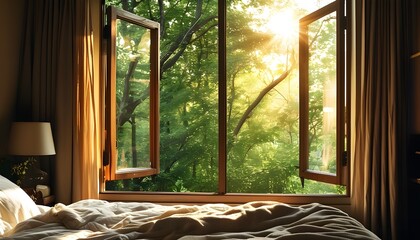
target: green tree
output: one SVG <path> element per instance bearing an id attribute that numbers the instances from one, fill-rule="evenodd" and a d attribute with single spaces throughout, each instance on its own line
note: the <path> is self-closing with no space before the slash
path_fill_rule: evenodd
<path id="1" fill-rule="evenodd" d="M 301 15 L 306 11 L 291 1 L 232 1 L 227 2 L 228 17 L 227 40 L 228 66 L 227 70 L 228 96 L 228 191 L 233 192 L 278 193 L 293 193 L 307 191 L 301 189 L 297 174 L 299 147 L 297 67 L 296 60 L 297 38 L 290 42 L 279 38 L 273 33 L 261 30 L 268 17 L 261 14 L 268 7 L 280 9 L 289 8 Z M 217 159 L 218 79 L 217 0 L 180 0 L 176 1 L 126 0 L 107 0 L 107 5 L 116 5 L 123 9 L 161 23 L 161 86 L 160 111 L 161 173 L 156 176 L 130 180 L 108 182 L 107 189 L 153 191 L 201 191 L 212 192 L 217 191 L 218 166 Z M 132 38 L 123 40 L 130 53 L 118 55 L 124 64 L 118 66 L 118 74 L 122 80 L 118 83 L 123 90 L 117 93 L 118 109 L 118 139 L 127 143 L 146 138 L 137 129 L 146 128 L 147 121 L 135 121 L 141 116 L 147 115 L 147 87 L 134 83 L 132 79 L 141 79 L 147 68 L 137 50 L 142 37 L 137 33 L 133 34 L 128 26 L 121 26 L 121 31 Z M 147 145 L 130 153 L 124 155 L 128 162 L 132 162 L 136 151 L 146 151 Z M 321 121 L 320 108 L 311 114 L 315 126 Z M 315 127 L 312 142 L 315 149 L 319 143 L 319 128 Z M 273 69 L 267 61 L 266 56 L 281 59 Z M 322 105 L 322 94 L 314 93 L 313 103 Z M 324 187 L 325 192 L 334 191 L 334 187 Z M 319 41 L 325 44 L 324 48 L 330 47 L 328 41 Z M 319 38 L 328 38 L 327 30 Z M 125 128 L 131 128 L 131 134 L 126 134 Z M 320 71 L 313 75 L 322 75 Z"/>

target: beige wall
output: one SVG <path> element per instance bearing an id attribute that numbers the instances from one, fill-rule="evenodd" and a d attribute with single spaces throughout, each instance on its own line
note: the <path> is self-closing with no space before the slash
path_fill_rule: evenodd
<path id="1" fill-rule="evenodd" d="M 10 122 L 13 119 L 16 92 L 16 88 L 19 70 L 19 62 L 20 48 L 24 23 L 24 4 L 25 0 L 14 0 L 12 1 L 6 1 L 2 2 L 2 12 L 0 15 L 1 30 L 0 31 L 0 156 L 4 156 L 6 152 L 8 134 Z"/>

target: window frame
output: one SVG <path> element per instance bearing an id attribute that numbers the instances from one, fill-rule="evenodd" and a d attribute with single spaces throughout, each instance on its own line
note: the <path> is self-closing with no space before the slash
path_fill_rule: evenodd
<path id="1" fill-rule="evenodd" d="M 219 16 L 218 26 L 219 58 L 218 62 L 219 82 L 219 136 L 218 151 L 219 173 L 218 192 L 206 193 L 191 193 L 155 192 L 121 191 L 105 191 L 105 180 L 101 182 L 101 190 L 99 196 L 100 199 L 112 201 L 142 201 L 166 203 L 216 203 L 220 202 L 229 203 L 240 203 L 263 200 L 272 201 L 279 201 L 292 204 L 303 204 L 311 202 L 316 202 L 338 206 L 344 206 L 344 208 L 350 204 L 350 186 L 348 183 L 346 190 L 346 194 L 307 194 L 303 195 L 297 194 L 259 194 L 237 193 L 226 193 L 226 158 L 227 127 L 226 116 L 222 114 L 226 111 L 226 71 L 227 67 L 226 52 L 226 4 L 225 0 L 218 0 L 218 4 L 219 8 L 218 12 Z M 345 0 L 348 21 L 350 17 L 352 0 Z M 349 178 L 349 167 L 344 167 L 342 172 L 343 176 L 342 179 L 346 179 L 347 183 Z M 351 45 L 349 41 L 351 38 L 350 33 L 346 35 L 346 48 L 349 53 Z M 350 24 L 346 22 L 346 28 L 349 33 Z M 350 117 L 349 111 L 345 112 L 346 118 Z M 346 144 L 349 145 L 349 131 L 347 132 L 348 139 Z M 345 72 L 349 80 L 350 71 Z M 347 62 L 347 70 L 351 66 Z M 348 93 L 347 99 L 351 99 Z M 350 124 L 346 124 L 348 130 Z M 336 0 L 343 3 L 343 0 Z"/>
<path id="2" fill-rule="evenodd" d="M 159 96 L 160 66 L 159 62 L 160 56 L 160 24 L 115 7 L 110 6 L 106 9 L 107 21 L 107 46 L 107 77 L 105 101 L 106 107 L 105 115 L 106 139 L 103 165 L 104 175 L 104 181 L 124 179 L 141 177 L 154 175 L 159 173 Z M 117 160 L 116 107 L 116 30 L 116 22 L 118 19 L 146 28 L 150 30 L 150 86 L 149 90 L 150 104 L 149 115 L 150 147 L 150 168 L 133 168 L 118 172 L 117 167 Z"/>
<path id="3" fill-rule="evenodd" d="M 299 176 L 302 181 L 302 185 L 304 185 L 304 180 L 307 179 L 339 185 L 347 185 L 347 181 L 344 174 L 346 170 L 347 162 L 347 151 L 346 142 L 346 124 L 347 120 L 345 106 L 346 108 L 346 81 L 345 70 L 346 66 L 345 33 L 346 28 L 345 24 L 344 5 L 344 0 L 337 0 L 307 15 L 300 19 L 299 24 L 299 90 L 300 94 L 299 141 Z M 336 92 L 336 110 L 337 108 L 336 121 L 336 174 L 330 174 L 325 172 L 310 170 L 309 167 L 309 73 L 309 54 L 308 31 L 308 25 L 336 11 Z"/>

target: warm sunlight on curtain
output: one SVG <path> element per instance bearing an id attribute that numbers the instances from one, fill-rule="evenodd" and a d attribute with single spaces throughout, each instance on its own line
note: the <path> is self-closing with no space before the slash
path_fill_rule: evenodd
<path id="1" fill-rule="evenodd" d="M 406 116 L 406 87 L 407 62 L 408 58 L 406 46 L 406 22 L 404 18 L 407 14 L 406 1 L 394 0 L 387 1 L 375 0 L 358 1 L 356 21 L 356 34 L 361 34 L 355 39 L 358 47 L 353 62 L 357 64 L 353 87 L 355 99 L 354 125 L 352 134 L 353 142 L 352 186 L 352 206 L 354 214 L 367 227 L 383 239 L 402 239 L 404 232 L 405 207 L 404 209 L 406 180 L 405 176 Z"/>
<path id="2" fill-rule="evenodd" d="M 100 144 L 99 103 L 99 90 L 98 79 L 95 75 L 94 62 L 94 49 L 92 21 L 90 4 L 90 0 L 76 0 L 76 30 L 75 37 L 76 37 L 75 48 L 76 53 L 75 80 L 75 119 L 73 145 L 74 160 L 73 165 L 73 192 L 72 201 L 89 198 L 98 198 L 99 189 L 98 186 L 98 160 L 101 159 L 100 155 Z"/>
<path id="3" fill-rule="evenodd" d="M 99 189 L 98 184 L 98 159 L 100 159 L 99 122 L 98 90 L 97 81 L 94 74 L 93 34 L 90 4 L 90 1 L 76 0 L 76 60 L 78 64 L 75 67 L 75 75 L 76 79 L 75 84 L 75 119 L 73 145 L 73 164 L 74 168 L 73 175 L 73 201 L 89 198 L 98 198 Z"/>

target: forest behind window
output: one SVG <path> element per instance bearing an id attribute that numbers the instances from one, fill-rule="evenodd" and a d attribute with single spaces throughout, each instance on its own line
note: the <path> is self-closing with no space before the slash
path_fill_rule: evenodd
<path id="1" fill-rule="evenodd" d="M 299 174 L 299 19 L 334 1 L 328 0 L 227 0 L 226 5 L 226 103 L 225 107 L 227 131 L 226 150 L 226 188 L 228 193 L 328 194 L 345 194 L 347 187 L 306 180 L 304 188 Z M 106 0 L 106 5 L 112 5 L 159 23 L 160 29 L 160 172 L 153 176 L 106 182 L 106 190 L 156 192 L 218 192 L 219 176 L 219 77 L 218 0 Z M 147 34 L 132 35 L 127 27 L 117 38 L 117 44 L 125 52 L 117 54 L 117 84 L 121 90 L 130 83 L 132 91 L 129 97 L 124 97 L 124 91 L 117 91 L 117 126 L 118 166 L 129 168 L 146 165 L 149 156 L 147 98 L 148 83 L 146 78 L 148 62 L 144 60 L 148 55 L 142 55 L 139 50 L 147 41 Z M 309 83 L 315 85 L 310 92 L 309 116 L 310 168 L 334 173 L 336 168 L 334 155 L 335 147 L 335 89 L 336 80 L 333 76 L 335 72 L 335 15 L 333 14 L 312 24 L 308 31 L 313 47 L 309 69 L 313 80 Z M 143 66 L 131 71 L 133 63 Z"/>

